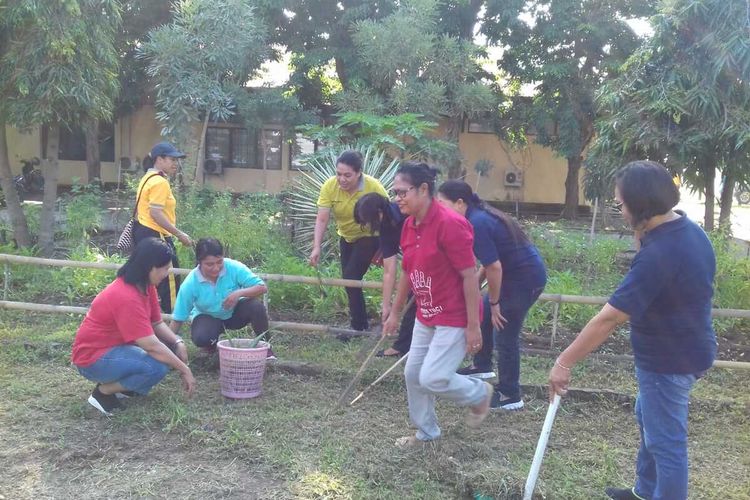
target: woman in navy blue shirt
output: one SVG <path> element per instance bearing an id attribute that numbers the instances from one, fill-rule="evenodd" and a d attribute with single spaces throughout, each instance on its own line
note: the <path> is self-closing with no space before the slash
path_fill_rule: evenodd
<path id="1" fill-rule="evenodd" d="M 439 187 L 438 199 L 468 219 L 474 229 L 474 253 L 480 264 L 480 282 L 486 278 L 488 290 L 484 297 L 484 312 L 482 326 L 483 348 L 474 356 L 473 365 L 459 370 L 459 373 L 484 378 L 494 378 L 492 367 L 493 344 L 497 350 L 498 380 L 491 403 L 492 409 L 518 410 L 524 406 L 520 388 L 520 350 L 519 339 L 522 326 L 528 311 L 541 294 L 546 284 L 546 269 L 539 253 L 515 220 L 503 212 L 487 205 L 475 194 L 467 183 L 457 180 L 448 180 Z"/>
<path id="2" fill-rule="evenodd" d="M 400 241 L 402 229 L 407 216 L 401 213 L 397 203 L 391 202 L 385 197 L 377 193 L 369 193 L 362 196 L 355 205 L 354 216 L 356 222 L 373 233 L 379 232 L 380 250 L 382 254 L 384 271 L 383 280 L 381 320 L 384 324 L 391 311 L 393 292 L 395 288 L 397 268 L 397 259 L 400 252 Z M 412 304 L 405 312 L 399 330 L 398 337 L 391 347 L 378 352 L 377 356 L 381 357 L 400 356 L 408 352 L 410 348 L 416 313 L 416 305 Z"/>
<path id="3" fill-rule="evenodd" d="M 713 364 L 717 347 L 711 320 L 711 305 L 716 262 L 710 241 L 702 229 L 673 207 L 679 202 L 679 192 L 668 171 L 656 162 L 635 160 L 619 170 L 615 180 L 615 197 L 625 219 L 634 230 L 640 247 L 631 264 L 630 270 L 602 310 L 585 326 L 573 343 L 559 355 L 549 375 L 550 397 L 567 392 L 571 377 L 571 368 L 604 342 L 618 325 L 630 321 L 638 391 L 635 410 L 642 442 L 637 457 L 635 486 L 628 489 L 608 488 L 605 493 L 612 499 L 682 500 L 687 498 L 688 478 L 687 442 L 688 402 L 692 386 Z"/>

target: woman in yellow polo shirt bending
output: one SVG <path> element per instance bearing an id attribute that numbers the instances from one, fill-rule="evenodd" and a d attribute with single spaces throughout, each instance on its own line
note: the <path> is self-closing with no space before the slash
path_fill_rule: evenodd
<path id="1" fill-rule="evenodd" d="M 314 234 L 314 246 L 308 262 L 316 268 L 320 260 L 322 240 L 332 213 L 340 239 L 340 247 L 342 274 L 343 279 L 361 280 L 367 271 L 379 245 L 378 236 L 371 233 L 355 222 L 354 207 L 358 199 L 368 193 L 375 192 L 387 197 L 385 189 L 378 180 L 362 172 L 363 157 L 359 152 L 350 150 L 342 153 L 337 159 L 336 176 L 330 178 L 323 184 L 317 203 L 318 209 Z M 361 288 L 347 288 L 351 327 L 355 330 L 368 330 L 368 323 L 364 295 Z"/>
<path id="2" fill-rule="evenodd" d="M 174 246 L 173 236 L 186 246 L 192 246 L 193 242 L 188 235 L 176 227 L 176 218 L 175 214 L 176 202 L 171 190 L 168 178 L 176 173 L 178 166 L 177 160 L 186 156 L 171 144 L 166 142 L 162 142 L 155 145 L 143 161 L 145 173 L 139 184 L 137 192 L 137 222 L 134 226 L 134 244 L 148 237 L 155 237 L 163 239 L 173 250 L 174 256 L 172 262 L 173 267 L 179 267 Z M 171 313 L 179 286 L 179 282 L 176 276 L 171 273 L 157 286 L 158 294 L 162 310 L 167 313 Z"/>

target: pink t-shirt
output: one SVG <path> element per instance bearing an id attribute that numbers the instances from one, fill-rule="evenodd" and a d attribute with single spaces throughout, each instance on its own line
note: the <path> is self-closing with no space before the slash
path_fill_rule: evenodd
<path id="1" fill-rule="evenodd" d="M 161 315 L 156 288 L 150 285 L 145 295 L 135 286 L 126 283 L 122 277 L 118 277 L 96 296 L 76 334 L 72 350 L 71 360 L 76 366 L 83 367 L 89 366 L 95 362 L 105 353 L 113 347 L 132 343 L 136 340 L 153 334 L 153 323 L 161 321 Z"/>
<path id="2" fill-rule="evenodd" d="M 466 327 L 468 322 L 463 287 L 463 280 L 459 271 L 475 267 L 475 259 L 473 251 L 473 230 L 470 224 L 465 218 L 434 200 L 424 218 L 418 226 L 413 216 L 408 217 L 404 224 L 400 242 L 403 254 L 402 268 L 409 278 L 412 291 L 416 297 L 417 309 L 417 316 L 420 322 L 428 326 L 439 326 Z"/>

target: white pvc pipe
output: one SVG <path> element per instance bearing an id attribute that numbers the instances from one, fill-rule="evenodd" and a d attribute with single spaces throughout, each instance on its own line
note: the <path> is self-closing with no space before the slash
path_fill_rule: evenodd
<path id="1" fill-rule="evenodd" d="M 551 430 L 561 399 L 560 395 L 556 394 L 552 402 L 549 406 L 540 436 L 537 445 L 530 471 L 525 484 L 523 500 L 531 500 L 538 477 Z"/>

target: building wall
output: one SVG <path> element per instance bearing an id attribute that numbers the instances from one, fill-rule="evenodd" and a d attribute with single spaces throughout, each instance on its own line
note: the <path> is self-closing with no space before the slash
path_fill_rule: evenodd
<path id="1" fill-rule="evenodd" d="M 567 171 L 566 160 L 556 156 L 551 149 L 532 144 L 520 150 L 514 150 L 500 141 L 493 133 L 471 133 L 464 131 L 459 136 L 459 144 L 463 157 L 463 165 L 467 172 L 466 181 L 477 190 L 482 198 L 494 201 L 514 201 L 532 203 L 563 203 L 565 196 L 564 184 Z M 131 165 L 130 175 L 141 175 L 140 165 L 143 157 L 160 138 L 160 126 L 155 118 L 154 106 L 144 106 L 132 114 L 119 120 L 115 125 L 115 162 L 102 162 L 102 177 L 104 182 L 117 184 L 120 158 L 129 158 Z M 280 192 L 298 173 L 290 168 L 290 148 L 286 136 L 282 138 L 282 170 L 267 170 L 247 168 L 225 168 L 222 175 L 205 175 L 206 184 L 218 189 L 239 192 Z M 9 127 L 7 131 L 11 166 L 14 173 L 20 173 L 20 158 L 42 157 L 39 131 L 20 132 Z M 86 182 L 86 162 L 60 160 L 60 184 L 71 184 L 76 179 Z M 507 171 L 516 168 L 523 172 L 523 184 L 519 187 L 507 187 L 504 182 Z M 487 177 L 478 178 L 474 165 L 481 159 L 489 160 L 494 166 Z M 194 161 L 196 152 L 188 151 L 189 157 L 186 161 Z M 199 136 L 198 123 L 194 135 Z"/>
<path id="2" fill-rule="evenodd" d="M 555 154 L 552 150 L 533 143 L 519 150 L 515 150 L 507 144 L 503 143 L 493 134 L 464 132 L 459 135 L 459 146 L 463 156 L 463 164 L 467 173 L 466 180 L 479 194 L 484 199 L 495 201 L 514 201 L 530 203 L 565 203 L 565 181 L 567 173 L 567 161 Z M 522 187 L 510 187 L 505 185 L 506 172 L 520 170 L 523 175 Z M 478 180 L 479 176 L 474 168 L 477 162 L 484 159 L 489 160 L 494 166 L 487 175 Z M 580 200 L 583 204 L 582 191 Z"/>

